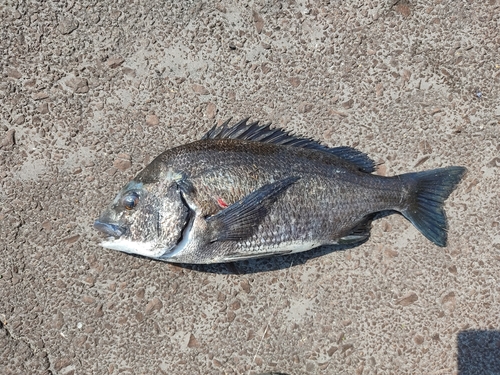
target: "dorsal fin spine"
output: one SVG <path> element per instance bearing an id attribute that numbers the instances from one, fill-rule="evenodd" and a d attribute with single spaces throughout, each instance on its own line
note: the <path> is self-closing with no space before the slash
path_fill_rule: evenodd
<path id="1" fill-rule="evenodd" d="M 343 146 L 332 148 L 323 145 L 309 138 L 296 136 L 278 128 L 271 129 L 269 124 L 259 125 L 258 121 L 248 123 L 249 118 L 244 118 L 229 128 L 230 118 L 219 127 L 215 126 L 207 132 L 202 139 L 236 139 L 275 144 L 293 147 L 317 150 L 331 154 L 346 161 L 354 166 L 362 172 L 370 173 L 375 170 L 375 162 L 365 154 L 357 150 L 347 146 Z"/>

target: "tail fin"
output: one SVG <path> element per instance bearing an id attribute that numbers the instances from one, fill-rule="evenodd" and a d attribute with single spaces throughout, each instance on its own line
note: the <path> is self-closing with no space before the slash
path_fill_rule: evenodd
<path id="1" fill-rule="evenodd" d="M 444 202 L 455 188 L 466 171 L 466 168 L 457 166 L 443 168 L 420 172 L 404 174 L 399 176 L 410 188 L 408 195 L 406 208 L 400 211 L 422 234 L 437 245 L 442 247 L 446 246 L 447 236 L 447 222 L 443 206 Z"/>

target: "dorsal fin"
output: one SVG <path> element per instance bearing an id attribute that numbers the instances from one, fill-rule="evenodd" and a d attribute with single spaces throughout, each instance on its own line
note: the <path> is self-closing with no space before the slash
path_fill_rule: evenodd
<path id="1" fill-rule="evenodd" d="M 353 148 L 347 146 L 343 146 L 331 148 L 325 146 L 309 138 L 298 137 L 278 128 L 270 129 L 271 122 L 260 126 L 258 121 L 248 123 L 249 118 L 246 118 L 229 127 L 230 118 L 219 127 L 215 126 L 204 135 L 202 139 L 237 139 L 268 143 L 318 150 L 332 154 L 355 165 L 361 171 L 370 173 L 375 170 L 375 162 L 365 154 Z"/>

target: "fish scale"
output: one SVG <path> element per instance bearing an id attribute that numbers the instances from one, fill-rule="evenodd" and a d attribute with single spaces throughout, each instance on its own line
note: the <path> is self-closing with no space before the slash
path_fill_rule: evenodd
<path id="1" fill-rule="evenodd" d="M 280 129 L 273 129 L 243 120 L 231 127 L 226 123 L 209 131 L 201 140 L 165 151 L 159 156 L 120 191 L 114 202 L 95 223 L 96 228 L 111 236 L 102 245 L 106 247 L 170 262 L 193 263 L 217 263 L 304 251 L 322 245 L 342 243 L 361 243 L 368 238 L 373 214 L 380 211 L 393 210 L 402 214 L 409 220 L 429 239 L 440 246 L 445 246 L 447 226 L 443 203 L 466 172 L 464 167 L 451 167 L 387 177 L 372 174 L 375 163 L 362 152 L 345 146 L 329 148 L 309 139 L 293 136 Z M 129 207 L 131 202 L 137 202 L 137 206 Z"/>

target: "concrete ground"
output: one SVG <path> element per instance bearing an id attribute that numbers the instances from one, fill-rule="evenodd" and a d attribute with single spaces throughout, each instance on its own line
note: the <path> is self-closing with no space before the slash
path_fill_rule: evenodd
<path id="1" fill-rule="evenodd" d="M 0 374 L 254 374 L 274 372 L 296 374 L 500 374 L 500 142 L 500 1 L 279 1 L 69 1 L 8 1 L 0 5 Z M 176 266 L 102 249 L 92 222 L 123 185 L 164 149 L 198 139 L 216 123 L 248 116 L 333 145 L 355 146 L 381 163 L 378 173 L 390 175 L 451 165 L 465 165 L 470 172 L 445 204 L 450 226 L 448 248 L 438 248 L 423 237 L 400 215 L 387 216 L 374 222 L 371 238 L 361 246 L 346 249 L 324 248 L 293 256 L 216 266 Z"/>

